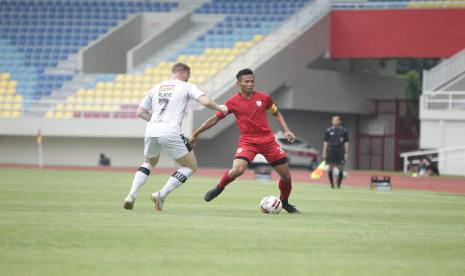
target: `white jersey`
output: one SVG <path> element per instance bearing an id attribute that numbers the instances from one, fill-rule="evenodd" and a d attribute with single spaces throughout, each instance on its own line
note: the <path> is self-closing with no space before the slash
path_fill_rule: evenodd
<path id="1" fill-rule="evenodd" d="M 196 100 L 205 94 L 194 84 L 178 80 L 168 80 L 160 83 L 153 87 L 139 105 L 143 108 L 149 110 L 152 114 L 151 120 L 147 124 L 145 135 L 147 137 L 159 137 L 175 133 L 181 133 L 181 125 L 189 99 Z"/>

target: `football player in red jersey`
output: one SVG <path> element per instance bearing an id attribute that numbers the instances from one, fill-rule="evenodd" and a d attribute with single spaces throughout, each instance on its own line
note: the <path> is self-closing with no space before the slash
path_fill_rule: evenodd
<path id="1" fill-rule="evenodd" d="M 282 206 L 288 213 L 299 213 L 298 209 L 289 203 L 288 200 L 292 187 L 291 177 L 288 162 L 287 155 L 276 141 L 267 119 L 266 110 L 270 111 L 282 129 L 285 135 L 290 142 L 294 142 L 295 136 L 289 129 L 285 120 L 268 94 L 254 90 L 255 79 L 252 70 L 248 69 L 243 69 L 237 73 L 236 77 L 240 92 L 228 99 L 225 104 L 228 109 L 227 114 L 218 112 L 202 124 L 202 126 L 193 132 L 190 142 L 195 143 L 201 133 L 209 129 L 215 125 L 226 116 L 231 113 L 235 115 L 237 124 L 240 131 L 240 137 L 238 147 L 235 155 L 232 169 L 226 171 L 221 179 L 219 184 L 207 192 L 204 197 L 205 201 L 211 201 L 221 193 L 228 184 L 244 173 L 248 166 L 253 160 L 257 154 L 262 154 L 274 169 L 280 175 L 279 186 Z"/>

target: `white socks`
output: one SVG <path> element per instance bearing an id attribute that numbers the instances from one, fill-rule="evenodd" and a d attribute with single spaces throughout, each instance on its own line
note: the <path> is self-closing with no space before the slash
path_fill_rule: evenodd
<path id="1" fill-rule="evenodd" d="M 137 194 L 140 189 L 146 182 L 149 176 L 152 169 L 151 165 L 147 163 L 143 163 L 135 174 L 132 184 L 132 186 L 129 195 L 135 200 L 137 196 Z"/>
<path id="2" fill-rule="evenodd" d="M 184 184 L 188 177 L 190 177 L 193 173 L 193 171 L 189 168 L 185 167 L 181 167 L 169 178 L 167 182 L 162 188 L 159 192 L 161 197 L 166 197 L 170 192 Z"/>

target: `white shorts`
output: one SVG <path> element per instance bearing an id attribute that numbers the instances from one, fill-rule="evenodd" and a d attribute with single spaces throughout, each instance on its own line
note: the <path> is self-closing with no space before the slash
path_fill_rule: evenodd
<path id="1" fill-rule="evenodd" d="M 144 154 L 147 158 L 151 158 L 155 157 L 159 155 L 161 151 L 165 152 L 171 159 L 175 160 L 180 158 L 188 154 L 192 149 L 187 139 L 184 135 L 174 134 L 159 137 L 145 137 L 145 143 Z"/>

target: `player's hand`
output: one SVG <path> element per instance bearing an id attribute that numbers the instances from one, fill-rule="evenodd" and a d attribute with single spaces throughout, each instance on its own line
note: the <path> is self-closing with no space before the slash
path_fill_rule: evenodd
<path id="1" fill-rule="evenodd" d="M 290 143 L 293 143 L 296 138 L 296 136 L 290 131 L 286 131 L 285 130 L 284 135 Z"/>
<path id="2" fill-rule="evenodd" d="M 188 140 L 189 144 L 193 147 L 194 147 L 197 140 L 198 140 L 198 136 L 196 135 L 192 135 Z"/>
<path id="3" fill-rule="evenodd" d="M 225 114 L 229 113 L 228 112 L 228 109 L 226 105 L 219 105 L 220 111 L 221 112 Z"/>

